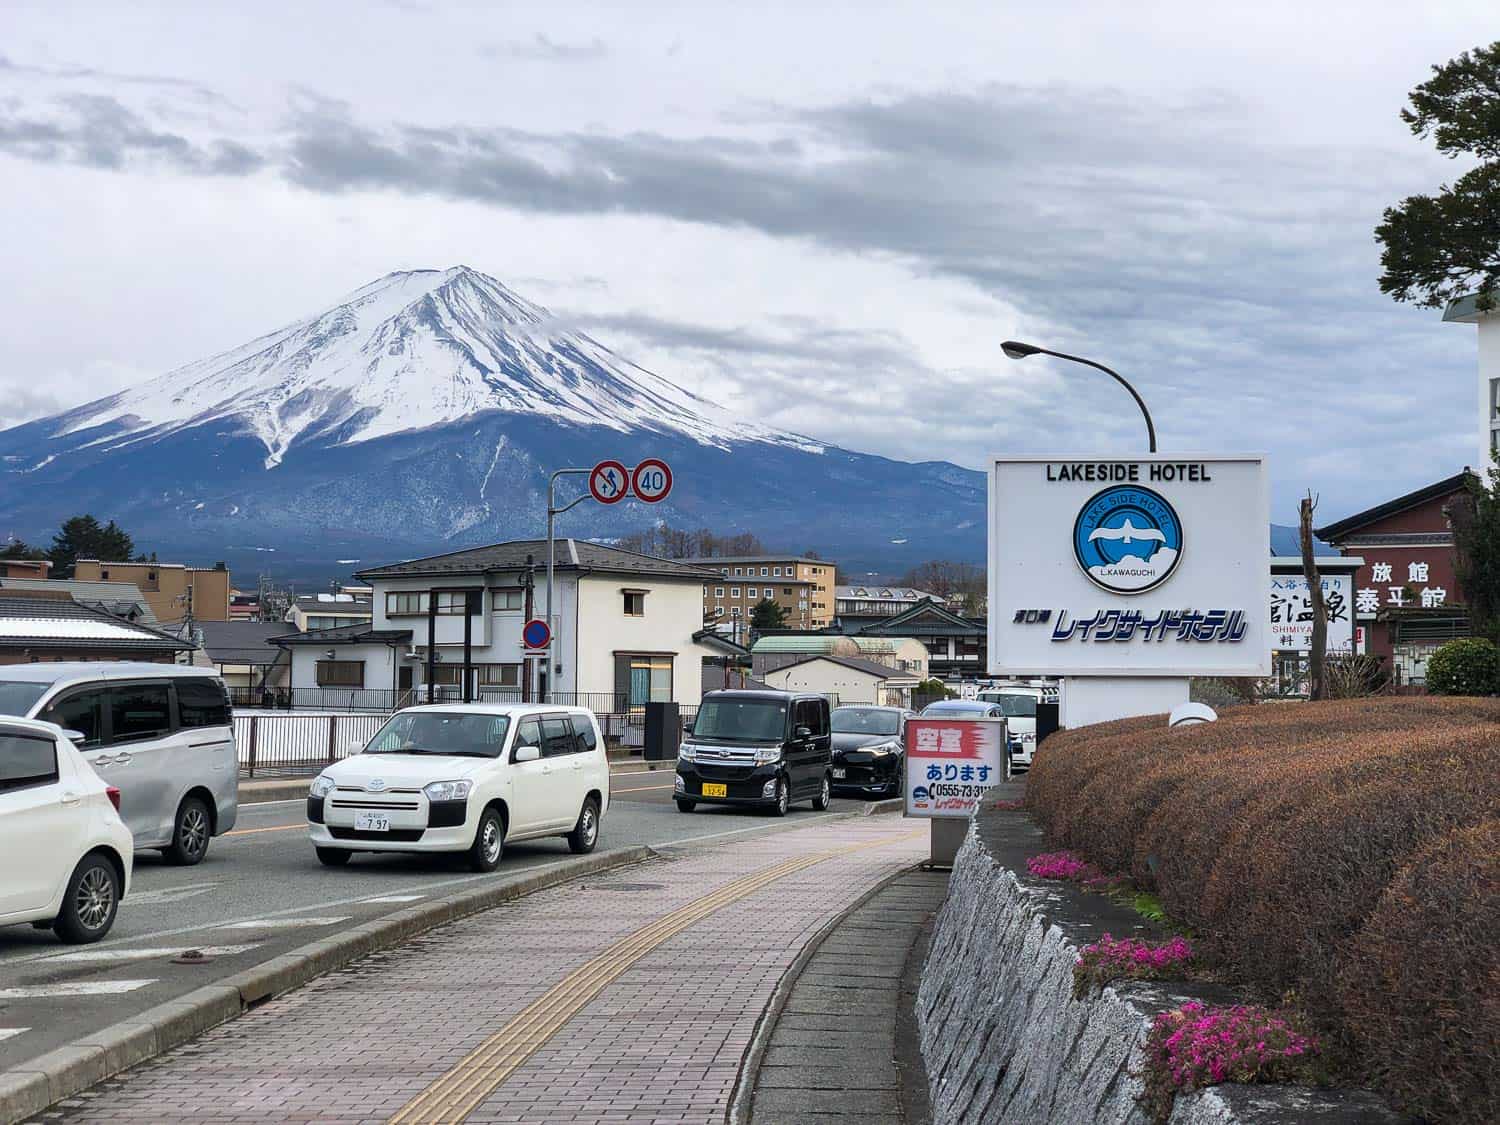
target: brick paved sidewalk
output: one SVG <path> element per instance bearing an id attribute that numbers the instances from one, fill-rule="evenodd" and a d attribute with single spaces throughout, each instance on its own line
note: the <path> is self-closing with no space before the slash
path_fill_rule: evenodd
<path id="1" fill-rule="evenodd" d="M 322 979 L 70 1101 L 41 1120 L 190 1122 L 384 1122 L 406 1109 L 402 1121 L 549 1122 L 722 1122 L 743 1054 L 774 986 L 809 938 L 883 878 L 925 857 L 926 825 L 881 816 L 843 820 L 682 853 L 681 857 L 542 892 L 438 930 Z"/>

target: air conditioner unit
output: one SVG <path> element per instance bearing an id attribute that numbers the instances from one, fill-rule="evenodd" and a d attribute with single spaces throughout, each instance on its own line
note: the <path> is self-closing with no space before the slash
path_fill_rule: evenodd
<path id="1" fill-rule="evenodd" d="M 419 649 L 411 649 L 403 654 L 402 659 L 409 661 L 416 661 L 424 659 L 424 655 Z"/>

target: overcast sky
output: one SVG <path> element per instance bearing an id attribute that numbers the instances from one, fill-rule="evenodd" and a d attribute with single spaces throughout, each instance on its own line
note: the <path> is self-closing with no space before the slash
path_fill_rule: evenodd
<path id="1" fill-rule="evenodd" d="M 1275 519 L 1293 523 L 1297 496 L 1313 487 L 1328 521 L 1458 470 L 1474 446 L 1475 330 L 1383 298 L 1372 231 L 1384 207 L 1458 173 L 1408 133 L 1396 114 L 1431 65 L 1498 36 L 1492 1 L 1411 3 L 925 3 L 616 3 L 105 5 L 8 2 L 0 16 L 0 187 L 6 291 L 0 322 L 0 426 L 52 413 L 308 316 L 390 270 L 469 264 L 567 317 L 638 363 L 760 420 L 863 451 L 979 466 L 996 451 L 1125 452 L 1143 447 L 1142 426 L 1127 395 L 1101 376 L 1049 360 L 1004 361 L 997 344 L 1012 336 L 1101 359 L 1138 382 L 1166 451 L 1263 450 L 1272 455 Z"/>

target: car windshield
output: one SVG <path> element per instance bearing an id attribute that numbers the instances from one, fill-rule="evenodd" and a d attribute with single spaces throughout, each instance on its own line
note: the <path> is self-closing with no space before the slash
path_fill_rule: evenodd
<path id="1" fill-rule="evenodd" d="M 366 746 L 364 753 L 402 753 L 452 755 L 496 758 L 500 755 L 510 723 L 509 716 L 483 713 L 407 711 L 395 714 Z"/>
<path id="2" fill-rule="evenodd" d="M 702 702 L 693 726 L 693 737 L 741 741 L 779 741 L 785 736 L 787 708 L 785 701 L 772 699 L 740 698 L 710 698 Z"/>
<path id="3" fill-rule="evenodd" d="M 1035 718 L 1036 714 L 1037 699 L 1031 695 L 996 692 L 984 692 L 979 695 L 980 700 L 1002 706 L 1007 717 L 1020 718 Z"/>
<path id="4" fill-rule="evenodd" d="M 43 683 L 24 681 L 0 681 L 0 713 L 25 717 L 31 708 L 52 685 L 48 683 Z"/>
<path id="5" fill-rule="evenodd" d="M 989 715 L 992 705 L 988 703 L 948 701 L 931 704 L 921 713 L 925 716 L 934 716 L 938 717 L 947 716 L 956 718 L 975 717 L 985 717 Z"/>
<path id="6" fill-rule="evenodd" d="M 899 729 L 899 713 L 888 709 L 856 707 L 838 707 L 831 714 L 831 728 L 833 733 L 876 735 L 895 735 Z"/>

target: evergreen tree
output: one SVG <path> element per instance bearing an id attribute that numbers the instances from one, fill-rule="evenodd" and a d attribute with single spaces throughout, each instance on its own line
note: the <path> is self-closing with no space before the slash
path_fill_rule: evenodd
<path id="1" fill-rule="evenodd" d="M 92 558 L 107 561 L 126 561 L 136 557 L 133 539 L 112 520 L 102 526 L 90 513 L 65 520 L 46 555 L 53 561 L 55 574 L 60 577 L 71 577 L 77 560 L 81 558 Z"/>
<path id="2" fill-rule="evenodd" d="M 778 629 L 786 627 L 787 613 L 785 608 L 769 598 L 763 598 L 752 607 L 750 619 L 751 628 L 758 632 L 770 629 Z"/>
<path id="3" fill-rule="evenodd" d="M 1496 289 L 1500 281 L 1500 44 L 1500 40 L 1433 68 L 1433 77 L 1410 92 L 1410 107 L 1400 114 L 1415 136 L 1433 139 L 1438 151 L 1452 158 L 1471 157 L 1479 163 L 1433 195 L 1415 195 L 1388 209 L 1374 235 L 1383 247 L 1380 289 L 1400 301 L 1413 301 L 1420 306 L 1440 308 L 1457 298 L 1476 293 L 1481 312 L 1497 307 Z"/>
<path id="4" fill-rule="evenodd" d="M 1448 502 L 1445 513 L 1453 530 L 1455 550 L 1455 571 L 1474 635 L 1500 642 L 1500 470 L 1491 469 L 1488 487 L 1473 474 L 1468 475 L 1466 489 Z"/>

